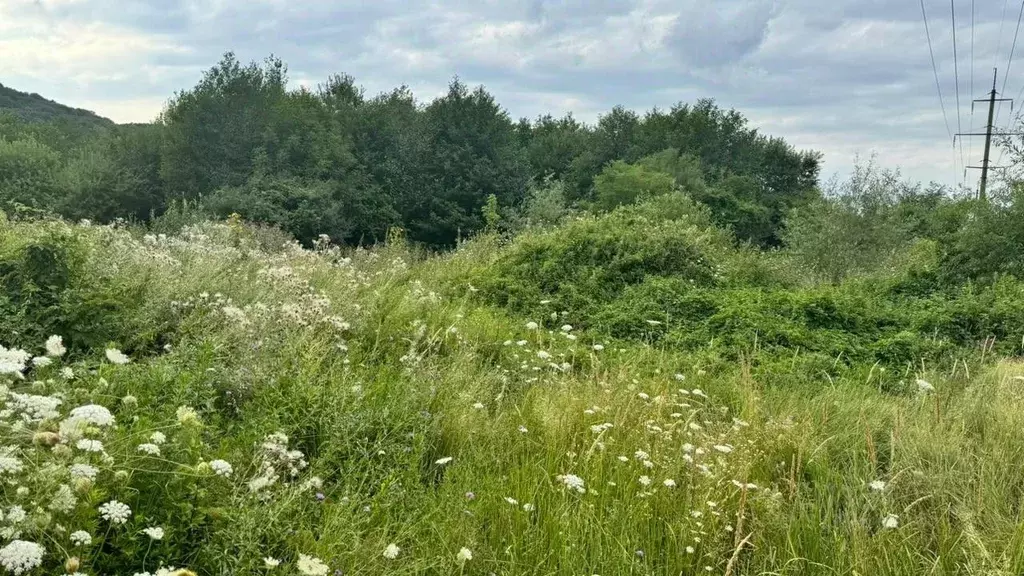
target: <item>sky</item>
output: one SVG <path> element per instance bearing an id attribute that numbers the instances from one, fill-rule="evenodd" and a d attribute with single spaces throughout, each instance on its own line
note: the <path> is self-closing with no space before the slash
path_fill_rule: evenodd
<path id="1" fill-rule="evenodd" d="M 1024 0 L 954 0 L 956 48 L 950 1 L 924 0 L 938 79 L 937 90 L 920 0 L 377 0 L 0 0 L 0 83 L 124 122 L 152 121 L 175 91 L 189 88 L 229 50 L 245 62 L 276 55 L 287 64 L 292 85 L 314 87 L 333 73 L 350 73 L 369 95 L 407 84 L 422 102 L 441 95 L 455 74 L 470 85 L 483 84 L 514 118 L 571 113 L 590 123 L 617 104 L 640 111 L 711 96 L 721 107 L 739 109 L 761 132 L 783 137 L 796 147 L 824 153 L 823 177 L 847 174 L 858 158 L 901 170 L 908 179 L 975 186 L 978 172 L 961 166 L 980 164 L 983 138 L 968 138 L 954 149 L 951 134 L 983 131 L 985 105 L 971 106 L 971 99 L 988 97 L 994 67 L 999 67 L 999 90 L 1004 98 L 1024 97 L 1024 32 L 1015 46 Z M 997 127 L 1010 126 L 1009 108 L 999 110 Z"/>

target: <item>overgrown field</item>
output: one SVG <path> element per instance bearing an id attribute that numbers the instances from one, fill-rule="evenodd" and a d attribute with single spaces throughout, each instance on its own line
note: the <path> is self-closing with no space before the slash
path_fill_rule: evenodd
<path id="1" fill-rule="evenodd" d="M 232 221 L 194 226 L 172 236 L 57 221 L 1 223 L 0 232 L 3 410 L 0 414 L 0 566 L 11 574 L 239 574 L 440 574 L 1011 575 L 1024 573 L 1024 364 L 1017 362 L 1024 334 L 1024 291 L 1011 277 L 985 286 L 938 290 L 924 255 L 897 275 L 825 285 L 800 282 L 776 256 L 734 248 L 694 209 L 653 218 L 638 206 L 520 237 L 507 246 L 486 234 L 443 256 L 424 256 L 398 240 L 373 250 L 302 249 L 274 231 Z"/>

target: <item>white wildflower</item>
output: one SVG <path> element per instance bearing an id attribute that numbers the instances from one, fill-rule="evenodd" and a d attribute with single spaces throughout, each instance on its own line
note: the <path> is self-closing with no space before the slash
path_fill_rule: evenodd
<path id="1" fill-rule="evenodd" d="M 42 368 L 52 365 L 52 359 L 46 356 L 38 356 L 31 359 L 33 366 Z"/>
<path id="2" fill-rule="evenodd" d="M 586 492 L 584 480 L 578 476 L 573 474 L 558 475 L 556 479 L 562 482 L 565 486 L 571 490 L 574 490 L 580 493 L 584 493 Z"/>
<path id="3" fill-rule="evenodd" d="M 569 332 L 573 330 L 573 326 L 568 324 L 564 324 L 566 325 L 561 326 L 561 331 L 564 332 Z"/>
<path id="4" fill-rule="evenodd" d="M 143 529 L 143 532 L 153 540 L 159 541 L 163 539 L 164 535 L 164 531 L 162 527 L 151 527 Z"/>
<path id="5" fill-rule="evenodd" d="M 22 471 L 23 467 L 22 461 L 15 457 L 7 455 L 0 455 L 0 476 L 7 475 L 13 475 Z"/>
<path id="6" fill-rule="evenodd" d="M 677 485 L 674 479 L 666 479 L 663 481 L 663 485 L 668 488 L 675 488 Z"/>
<path id="7" fill-rule="evenodd" d="M 63 356 L 66 352 L 62 337 L 58 335 L 51 335 L 45 342 L 46 355 L 53 357 L 58 357 Z"/>
<path id="8" fill-rule="evenodd" d="M 548 360 L 552 357 L 550 353 L 546 351 L 542 350 L 541 350 L 536 353 L 537 357 L 542 360 Z"/>
<path id="9" fill-rule="evenodd" d="M 326 576 L 329 571 L 329 567 L 322 561 L 315 557 L 303 554 L 300 554 L 297 564 L 298 571 L 307 576 Z"/>
<path id="10" fill-rule="evenodd" d="M 159 456 L 161 452 L 160 453 L 160 448 L 158 445 L 149 443 L 138 444 L 137 449 L 138 451 L 152 456 Z"/>
<path id="11" fill-rule="evenodd" d="M 60 371 L 60 376 L 67 380 L 73 379 L 75 376 L 74 370 L 70 367 L 63 367 Z"/>
<path id="12" fill-rule="evenodd" d="M 889 514 L 883 519 L 882 524 L 883 528 L 888 529 L 896 529 L 899 525 L 899 519 L 897 515 L 893 514 Z"/>
<path id="13" fill-rule="evenodd" d="M 230 477 L 233 472 L 233 468 L 231 464 L 224 460 L 220 459 L 216 459 L 209 462 L 210 467 L 216 475 L 224 477 Z"/>
<path id="14" fill-rule="evenodd" d="M 457 554 L 457 559 L 461 564 L 467 561 L 472 560 L 472 552 L 467 548 L 463 547 Z"/>
<path id="15" fill-rule="evenodd" d="M 735 449 L 730 445 L 715 445 L 714 448 L 717 451 L 724 454 L 729 454 Z"/>
<path id="16" fill-rule="evenodd" d="M 264 564 L 266 568 L 271 569 L 275 568 L 281 564 L 281 560 L 269 556 L 264 558 Z"/>
<path id="17" fill-rule="evenodd" d="M 869 483 L 870 490 L 875 491 L 883 491 L 886 486 L 886 482 L 879 480 L 874 480 Z"/>
<path id="18" fill-rule="evenodd" d="M 69 537 L 71 542 L 76 546 L 87 546 L 91 544 L 92 540 L 91 536 L 88 532 L 81 530 L 77 530 L 79 531 L 72 532 Z"/>
<path id="19" fill-rule="evenodd" d="M 649 486 L 651 483 L 651 479 L 649 476 L 643 475 L 644 476 L 640 476 L 638 480 L 641 485 L 645 486 Z"/>
<path id="20" fill-rule="evenodd" d="M 76 442 L 76 447 L 80 450 L 91 452 L 99 453 L 104 451 L 104 447 L 101 441 L 90 439 L 81 439 Z"/>
<path id="21" fill-rule="evenodd" d="M 105 350 L 105 354 L 107 359 L 111 362 L 118 365 L 123 365 L 128 363 L 132 360 L 118 349 L 114 348 L 110 348 Z"/>
<path id="22" fill-rule="evenodd" d="M 926 380 L 921 379 L 917 379 L 916 382 L 918 389 L 921 393 L 927 393 L 934 392 L 935 390 L 934 386 Z"/>
<path id="23" fill-rule="evenodd" d="M 536 509 L 534 504 L 530 503 L 525 503 L 522 505 L 522 509 L 527 512 L 531 512 L 535 510 Z"/>
<path id="24" fill-rule="evenodd" d="M 515 499 L 510 497 L 505 497 L 504 500 L 509 504 L 514 506 L 518 506 L 519 502 Z"/>
<path id="25" fill-rule="evenodd" d="M 29 353 L 20 349 L 8 349 L 0 344 L 0 374 L 20 374 L 25 369 L 25 365 L 31 357 Z"/>
<path id="26" fill-rule="evenodd" d="M 450 463 L 453 459 L 454 458 L 449 456 L 447 457 L 443 457 L 435 461 L 435 464 L 440 465 L 446 465 Z"/>
<path id="27" fill-rule="evenodd" d="M 77 463 L 71 465 L 69 469 L 70 473 L 72 479 L 84 478 L 90 480 L 94 480 L 98 473 L 98 469 L 88 464 Z"/>
<path id="28" fill-rule="evenodd" d="M 484 404 L 480 402 L 475 402 L 472 407 L 475 409 L 480 410 L 485 408 Z"/>
<path id="29" fill-rule="evenodd" d="M 166 437 L 164 433 L 157 431 L 150 434 L 150 442 L 159 446 L 166 442 Z"/>
<path id="30" fill-rule="evenodd" d="M 383 557 L 387 559 L 392 560 L 397 558 L 400 552 L 400 548 L 396 544 L 392 543 L 387 546 L 383 552 Z"/>
<path id="31" fill-rule="evenodd" d="M 131 510 L 129 506 L 116 500 L 112 500 L 98 507 L 102 518 L 109 521 L 113 524 L 122 524 L 126 523 L 131 515 Z"/>
<path id="32" fill-rule="evenodd" d="M 69 415 L 69 419 L 81 420 L 86 423 L 101 427 L 111 426 L 115 423 L 115 419 L 109 410 L 101 405 L 91 404 L 77 407 L 71 410 Z"/>
<path id="33" fill-rule="evenodd" d="M 532 321 L 526 323 L 526 329 L 531 330 L 537 330 L 539 327 L 537 323 Z"/>
<path id="34" fill-rule="evenodd" d="M 42 545 L 32 542 L 20 540 L 14 540 L 0 549 L 0 565 L 17 576 L 30 572 L 41 565 L 45 550 Z"/>

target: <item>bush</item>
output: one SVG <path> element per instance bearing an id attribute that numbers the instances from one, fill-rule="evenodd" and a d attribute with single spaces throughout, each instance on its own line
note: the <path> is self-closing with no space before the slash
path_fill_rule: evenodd
<path id="1" fill-rule="evenodd" d="M 671 176 L 637 165 L 631 165 L 621 161 L 615 161 L 606 167 L 594 180 L 594 207 L 600 211 L 610 211 L 620 206 L 632 204 L 642 200 L 668 194 L 675 189 L 675 183 Z"/>
<path id="2" fill-rule="evenodd" d="M 535 311 L 542 300 L 550 300 L 555 309 L 567 311 L 579 323 L 585 323 L 595 307 L 616 300 L 628 286 L 641 284 L 647 277 L 674 277 L 698 285 L 710 285 L 721 281 L 721 265 L 719 255 L 730 245 L 728 236 L 710 224 L 707 212 L 680 193 L 673 193 L 648 203 L 621 208 L 607 215 L 580 219 L 553 231 L 526 234 L 517 239 L 477 282 L 488 297 L 499 303 L 521 311 Z"/>

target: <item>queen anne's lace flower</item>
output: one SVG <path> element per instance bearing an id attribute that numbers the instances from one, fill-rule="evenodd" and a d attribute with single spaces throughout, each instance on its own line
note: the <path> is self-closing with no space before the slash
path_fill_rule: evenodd
<path id="1" fill-rule="evenodd" d="M 97 453 L 105 451 L 102 442 L 98 440 L 88 439 L 81 439 L 76 442 L 76 447 L 81 450 L 88 452 L 95 452 Z"/>
<path id="2" fill-rule="evenodd" d="M 79 420 L 100 427 L 106 427 L 115 424 L 115 418 L 108 409 L 100 405 L 92 404 L 77 407 L 71 410 L 69 414 L 69 419 Z"/>
<path id="3" fill-rule="evenodd" d="M 158 445 L 150 443 L 146 443 L 138 445 L 137 450 L 146 454 L 154 456 L 160 456 L 160 448 Z"/>
<path id="4" fill-rule="evenodd" d="M 392 560 L 398 557 L 400 552 L 400 548 L 395 544 L 391 543 L 384 549 L 383 554 L 384 558 Z"/>
<path id="5" fill-rule="evenodd" d="M 118 349 L 114 348 L 110 348 L 105 351 L 106 358 L 111 362 L 115 364 L 122 365 L 129 363 L 132 360 Z"/>
<path id="6" fill-rule="evenodd" d="M 18 458 L 7 455 L 0 455 L 0 476 L 7 475 L 13 475 L 19 473 L 23 468 L 23 464 Z"/>
<path id="7" fill-rule="evenodd" d="M 98 473 L 98 469 L 88 464 L 76 463 L 69 466 L 69 471 L 72 479 L 83 478 L 94 480 Z"/>
<path id="8" fill-rule="evenodd" d="M 70 533 L 70 541 L 76 546 L 87 546 L 91 544 L 92 540 L 91 536 L 88 532 L 81 530 Z"/>
<path id="9" fill-rule="evenodd" d="M 159 527 L 151 527 L 143 530 L 143 532 L 153 540 L 161 540 L 164 536 L 164 532 L 163 528 Z"/>
<path id="10" fill-rule="evenodd" d="M 25 369 L 25 365 L 31 357 L 29 353 L 23 350 L 17 349 L 8 349 L 0 344 L 0 374 L 19 374 Z"/>
<path id="11" fill-rule="evenodd" d="M 45 342 L 46 355 L 53 357 L 59 357 L 65 355 L 66 349 L 63 343 L 62 337 L 58 335 L 51 335 Z"/>
<path id="12" fill-rule="evenodd" d="M 126 523 L 131 515 L 131 510 L 129 506 L 116 500 L 112 500 L 99 507 L 100 514 L 104 519 L 109 521 L 113 524 L 122 524 Z"/>
<path id="13" fill-rule="evenodd" d="M 223 460 L 218 459 L 216 460 L 212 460 L 209 464 L 214 473 L 219 476 L 228 477 L 232 474 L 233 470 L 231 464 Z"/>
<path id="14" fill-rule="evenodd" d="M 571 490 L 574 490 L 580 493 L 586 492 L 584 480 L 578 476 L 573 474 L 558 475 L 556 479 L 562 482 L 565 486 Z"/>
<path id="15" fill-rule="evenodd" d="M 162 432 L 156 431 L 151 434 L 150 438 L 150 442 L 157 445 L 163 445 L 166 441 L 166 436 Z"/>
<path id="16" fill-rule="evenodd" d="M 298 571 L 307 576 L 326 576 L 330 568 L 319 559 L 315 557 L 303 554 L 300 554 L 297 564 Z"/>
<path id="17" fill-rule="evenodd" d="M 42 564 L 42 559 L 45 552 L 44 547 L 39 544 L 32 542 L 20 540 L 15 540 L 0 549 L 0 565 L 17 576 L 29 572 Z"/>

